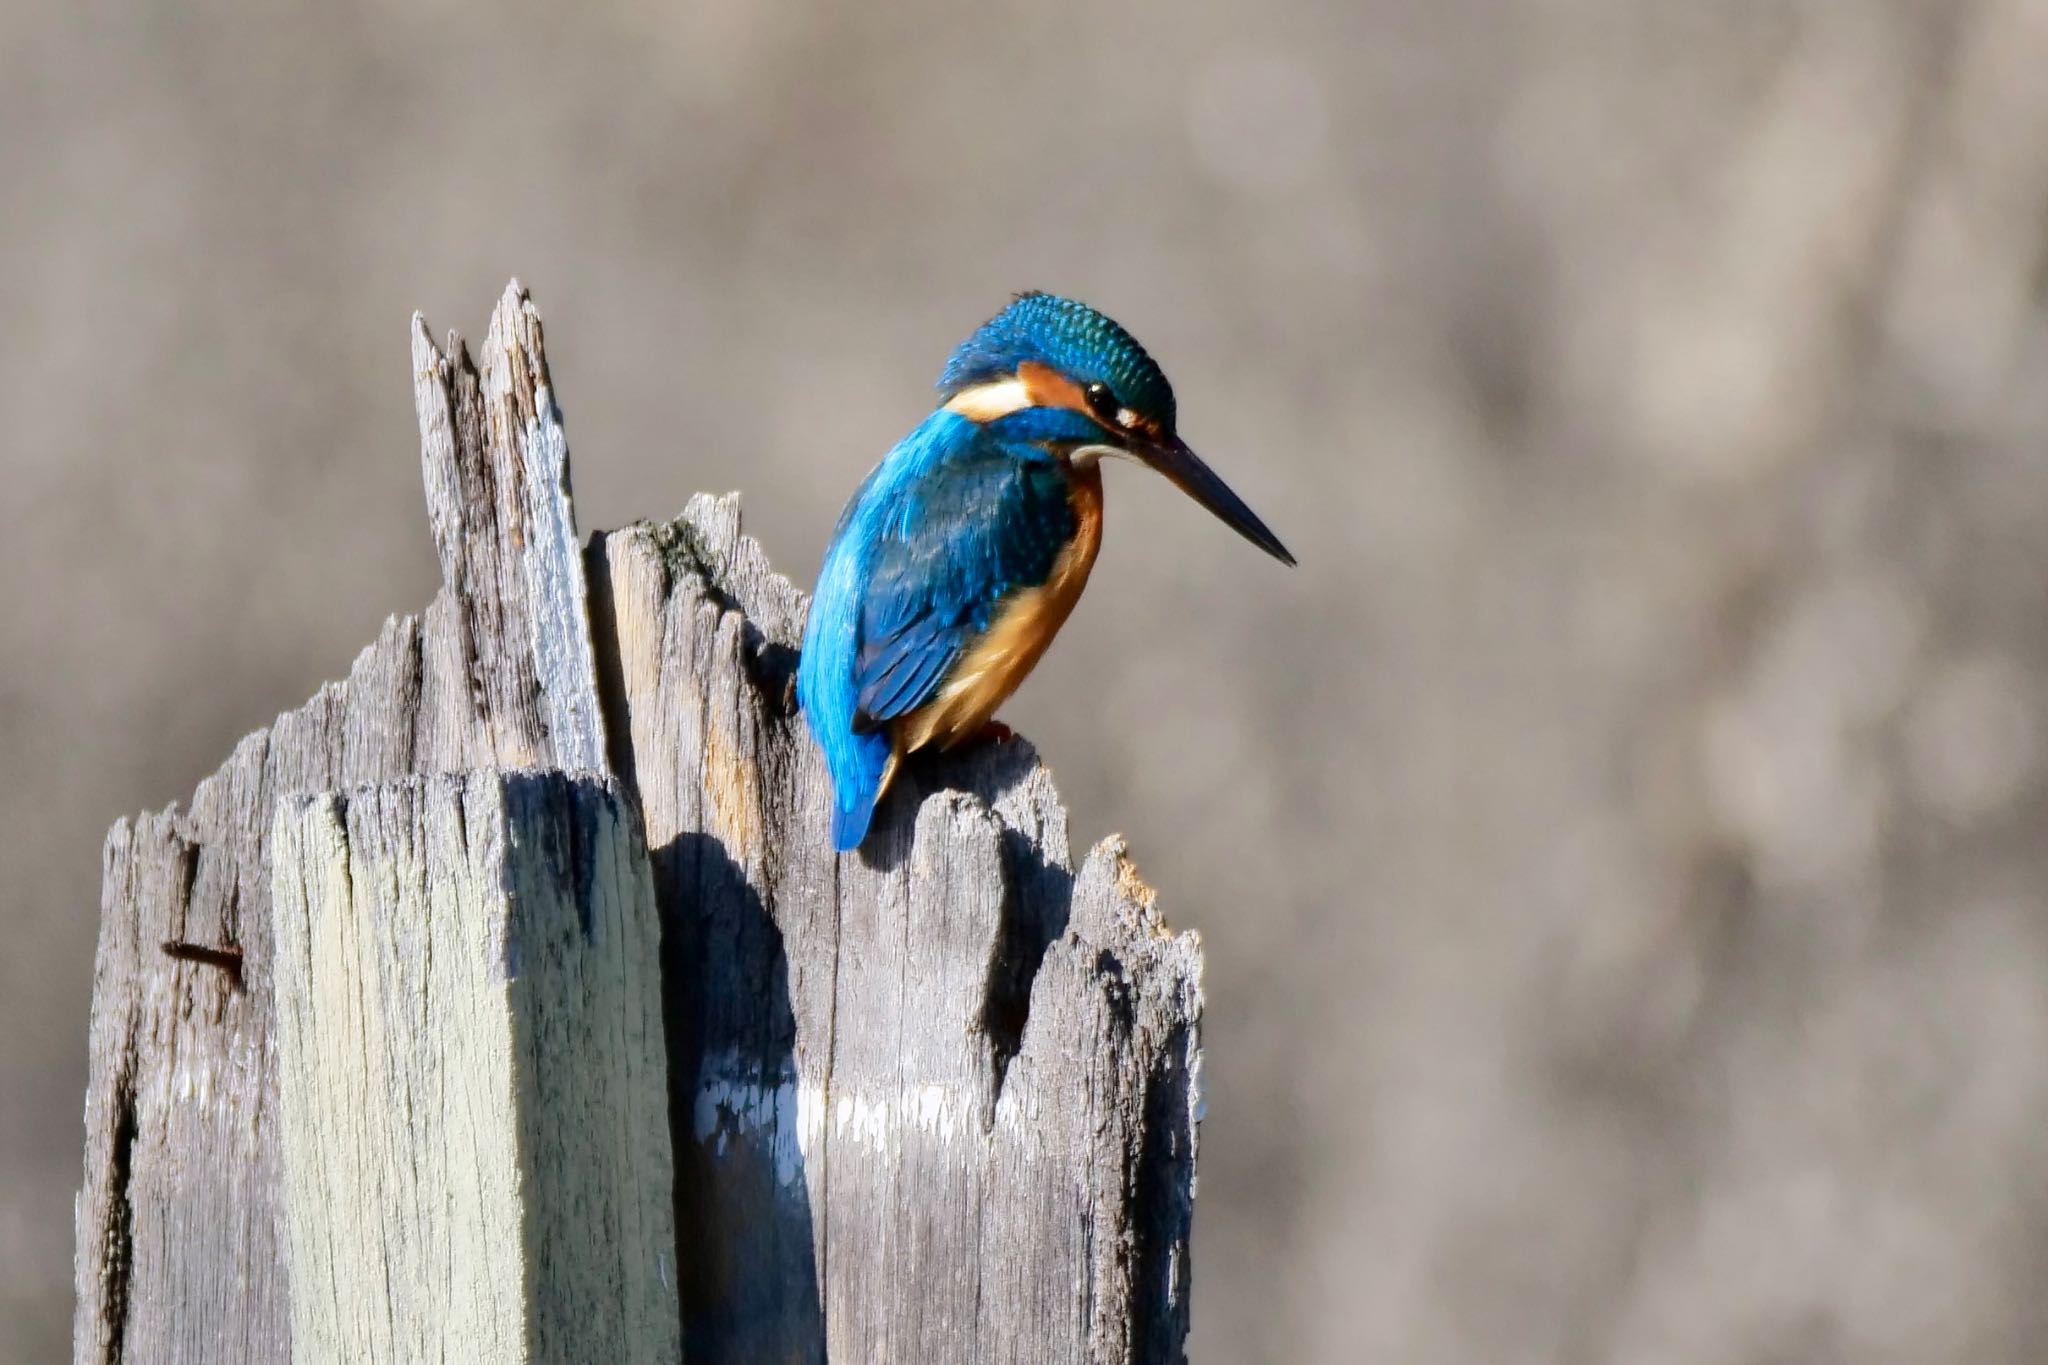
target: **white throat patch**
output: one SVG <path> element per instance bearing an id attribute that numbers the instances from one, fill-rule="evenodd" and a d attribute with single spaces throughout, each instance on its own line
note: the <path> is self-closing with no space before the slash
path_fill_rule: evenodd
<path id="1" fill-rule="evenodd" d="M 1128 457 L 1128 452 L 1115 446 L 1096 444 L 1079 447 L 1071 452 L 1069 459 L 1076 468 L 1086 469 L 1094 466 L 1105 458 Z"/>

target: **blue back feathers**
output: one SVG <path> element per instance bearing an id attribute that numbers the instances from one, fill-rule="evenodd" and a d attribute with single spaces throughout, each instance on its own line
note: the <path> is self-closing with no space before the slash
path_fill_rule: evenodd
<path id="1" fill-rule="evenodd" d="M 1158 421 L 1168 431 L 1175 426 L 1175 398 L 1165 375 L 1140 344 L 1116 322 L 1082 302 L 1040 292 L 1023 293 L 958 348 L 945 366 L 937 386 L 943 400 L 975 385 L 1012 376 L 1025 361 L 1041 362 L 1082 384 L 1106 383 L 1122 404 Z"/>
<path id="2" fill-rule="evenodd" d="M 872 730 L 923 705 L 974 639 L 988 629 L 1003 598 L 1013 590 L 1043 583 L 1077 526 L 1064 471 L 1049 458 L 1017 459 L 992 440 L 970 438 L 951 451 L 899 501 L 899 517 L 891 518 L 872 546 L 856 661 L 855 730 Z"/>

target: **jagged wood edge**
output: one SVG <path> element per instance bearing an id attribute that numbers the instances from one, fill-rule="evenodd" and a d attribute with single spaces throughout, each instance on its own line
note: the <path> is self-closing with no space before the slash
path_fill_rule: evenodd
<path id="1" fill-rule="evenodd" d="M 823 773 L 791 707 L 790 684 L 806 601 L 741 530 L 737 499 L 697 497 L 676 521 L 597 536 L 590 557 L 602 654 L 622 671 L 607 682 L 616 735 L 628 749 L 655 848 L 657 884 L 673 911 L 743 893 L 763 900 L 780 943 L 736 955 L 755 976 L 773 948 L 783 950 L 797 1025 L 793 1105 L 747 1090 L 745 1078 L 699 1073 L 676 1098 L 679 1179 L 704 1181 L 720 1168 L 700 1150 L 694 1178 L 685 1149 L 735 1138 L 730 1124 L 699 1133 L 707 1094 L 726 1098 L 778 1163 L 800 1148 L 817 1239 L 817 1330 L 837 1355 L 910 1358 L 963 1343 L 890 1336 L 890 1325 L 864 1321 L 879 1288 L 833 1267 L 870 1265 L 874 1258 L 834 1253 L 833 1186 L 849 1183 L 830 1154 L 836 1066 L 849 1041 L 890 1025 L 886 1014 L 850 1030 L 836 1016 L 849 994 L 839 938 L 850 909 L 875 901 L 908 906 L 904 869 L 920 858 L 973 867 L 1003 894 L 981 951 L 984 995 L 1016 989 L 1022 1021 L 1007 1057 L 988 1026 L 974 1042 L 988 1060 L 938 1058 L 965 1085 L 980 1085 L 986 1126 L 1006 1100 L 1074 1082 L 1048 1079 L 1090 1038 L 1123 1074 L 1096 1082 L 1111 1099 L 1089 1154 L 1066 1153 L 1069 1169 L 1117 1172 L 1118 1188 L 1080 1192 L 1095 1208 L 1136 1217 L 1110 1229 L 1085 1228 L 1090 1258 L 1066 1337 L 1045 1327 L 1064 1315 L 1060 1302 L 1004 1304 L 1000 1286 L 973 1285 L 976 1348 L 1019 1359 L 1177 1360 L 1188 1324 L 1188 1247 L 1199 1098 L 1200 947 L 1197 937 L 1168 930 L 1118 838 L 1102 841 L 1075 874 L 1068 860 L 1065 814 L 1047 772 L 1021 740 L 910 768 L 894 816 L 885 814 L 876 839 L 896 869 L 873 873 L 866 857 L 837 860 L 826 844 Z M 711 1330 L 697 1321 L 690 1346 L 710 1359 L 737 1359 L 797 1343 L 749 1336 L 729 1314 Z M 1056 898 L 1071 912 L 1033 971 L 1009 961 Z M 724 1251 L 760 1254 L 792 1274 L 786 1245 L 751 1246 L 745 1231 Z M 717 861 L 668 843 L 708 836 L 716 841 Z M 927 869 L 926 882 L 972 889 L 976 879 Z M 726 1022 L 764 1047 L 774 1029 Z M 747 990 L 747 981 L 711 982 L 710 992 Z M 719 1213 L 711 1190 L 697 1220 Z M 1064 1209 L 1034 1210 L 1057 1226 Z"/>
<path id="2" fill-rule="evenodd" d="M 279 797 L 488 765 L 597 767 L 606 753 L 559 418 L 551 398 L 539 315 L 515 280 L 492 315 L 480 373 L 457 335 L 441 350 L 413 318 L 413 367 L 429 513 L 445 583 L 422 617 L 392 617 L 347 676 L 245 740 L 184 806 L 117 822 L 107 838 L 90 1041 L 84 1181 L 76 1204 L 76 1361 L 284 1360 L 290 1349 L 278 1207 L 269 912 L 269 829 Z M 164 955 L 166 940 L 239 950 L 240 975 Z M 534 578 L 574 585 L 573 591 L 533 609 Z"/>

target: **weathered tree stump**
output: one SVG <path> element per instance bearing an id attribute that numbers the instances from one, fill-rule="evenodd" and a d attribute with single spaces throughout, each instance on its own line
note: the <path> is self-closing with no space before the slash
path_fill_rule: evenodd
<path id="1" fill-rule="evenodd" d="M 512 1067 L 459 1140 L 533 1183 L 528 1205 L 484 1201 L 473 1216 L 528 1220 L 495 1260 L 460 1267 L 493 1285 L 462 1339 L 500 1343 L 474 1359 L 575 1359 L 625 1336 L 672 1283 L 685 1358 L 695 1361 L 1151 1361 L 1180 1359 L 1187 1325 L 1189 1236 L 1199 1095 L 1200 952 L 1194 936 L 1171 933 L 1115 840 L 1072 869 L 1063 813 L 1048 777 L 1021 740 L 909 767 L 861 854 L 831 852 L 825 774 L 790 700 L 805 601 L 740 531 L 735 501 L 696 499 L 677 522 L 598 535 L 580 554 L 537 316 L 515 283 L 493 318 L 479 375 L 457 338 L 440 351 L 415 322 L 414 353 L 426 489 L 445 585 L 423 617 L 392 620 L 343 681 L 245 742 L 184 808 L 120 823 L 110 836 L 93 1014 L 85 1185 L 78 1202 L 79 1361 L 217 1361 L 321 1358 L 326 1308 L 311 1307 L 343 1262 L 449 1275 L 416 1259 L 448 1244 L 390 1179 L 396 1143 L 449 1155 L 425 1133 L 458 1120 L 388 1113 L 433 1075 L 490 1055 Z M 636 1279 L 666 1223 L 630 1206 L 668 1151 L 616 1151 L 660 1074 L 636 1049 L 632 990 L 539 990 L 447 1022 L 430 1008 L 377 1015 L 393 1056 L 348 1077 L 376 1122 L 347 1136 L 333 1132 L 336 1079 L 305 1060 L 371 1025 L 321 1007 L 334 992 L 419 1004 L 425 942 L 446 931 L 474 949 L 537 907 L 591 907 L 577 857 L 513 859 L 512 890 L 484 895 L 474 822 L 466 851 L 449 820 L 479 802 L 517 845 L 508 787 L 550 794 L 530 818 L 559 833 L 564 810 L 608 811 L 604 848 L 645 847 L 656 909 L 676 1258 L 671 1281 Z M 347 855 L 416 879 L 409 896 L 351 899 L 364 940 L 340 963 L 326 938 L 272 933 L 333 891 L 335 829 L 349 833 Z M 361 1237 L 373 1221 L 403 1254 L 316 1247 L 310 1232 L 352 1188 Z M 393 1293 L 372 1359 L 414 1359 L 427 1302 Z M 498 1284 L 496 1274 L 569 1246 L 576 1261 Z M 524 1111 L 505 1090 L 575 1099 L 569 1115 Z M 570 1036 L 511 1061 L 490 1039 Z M 581 1337 L 551 1335 L 564 1310 L 584 1315 Z M 575 1209 L 535 1213 L 573 1186 Z M 607 1151 L 580 1153 L 569 1124 Z"/>

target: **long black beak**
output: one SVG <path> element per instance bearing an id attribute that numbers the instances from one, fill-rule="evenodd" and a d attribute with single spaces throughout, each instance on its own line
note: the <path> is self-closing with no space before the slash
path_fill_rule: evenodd
<path id="1" fill-rule="evenodd" d="M 1131 444 L 1132 453 L 1162 474 L 1244 538 L 1287 565 L 1296 565 L 1296 559 L 1267 526 L 1176 434 L 1157 439 L 1140 439 Z"/>

